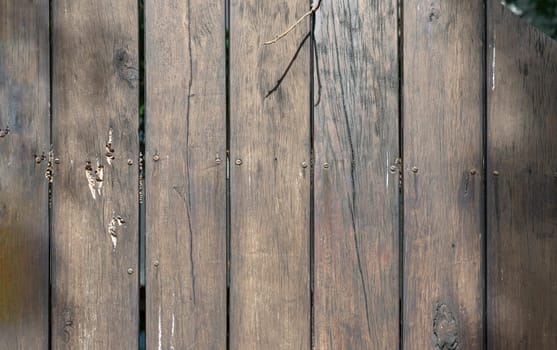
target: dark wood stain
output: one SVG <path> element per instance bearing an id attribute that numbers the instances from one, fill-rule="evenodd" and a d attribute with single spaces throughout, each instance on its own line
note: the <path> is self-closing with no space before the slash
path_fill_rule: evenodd
<path id="1" fill-rule="evenodd" d="M 16 0 L 0 0 L 0 295 L 0 349 L 35 349 L 40 350 L 48 348 L 48 298 L 49 294 L 48 229 L 48 182 L 45 178 L 46 165 L 35 163 L 34 155 L 49 151 L 49 62 L 48 45 L 49 19 L 48 1 L 21 2 Z"/>
<path id="2" fill-rule="evenodd" d="M 52 129 L 54 153 L 60 160 L 54 169 L 52 212 L 52 347 L 56 349 L 133 349 L 138 347 L 138 216 L 137 167 L 128 165 L 128 159 L 138 159 L 138 92 L 114 67 L 114 59 L 127 52 L 121 61 L 123 65 L 137 68 L 138 23 L 137 2 L 130 0 L 114 2 L 106 0 L 94 1 L 52 1 L 52 42 L 53 72 Z M 112 240 L 116 236 L 118 242 L 114 248 Z M 110 157 L 105 156 L 108 148 L 112 152 Z M 112 142 L 108 140 L 112 129 Z"/>
<path id="3" fill-rule="evenodd" d="M 308 40 L 299 50 L 286 75 L 284 73 L 309 29 L 309 18 L 286 37 L 272 45 L 264 46 L 264 42 L 273 38 L 293 23 L 308 10 L 308 2 L 303 0 L 260 1 L 256 0 L 232 0 L 230 6 L 230 48 L 231 186 L 231 224 L 230 349 L 310 349 L 310 267 L 309 245 L 310 237 L 310 176 L 304 175 L 303 161 L 310 162 L 309 56 L 310 46 Z M 284 74 L 284 78 L 276 89 L 277 82 Z M 241 164 L 235 165 L 240 158 Z"/>
<path id="4" fill-rule="evenodd" d="M 226 141 L 226 61 L 225 54 L 224 1 L 165 1 L 147 0 L 145 4 L 146 18 L 146 217 L 146 303 L 146 336 L 148 349 L 226 349 Z"/>
<path id="5" fill-rule="evenodd" d="M 316 15 L 315 34 L 319 73 L 322 83 L 320 103 L 315 107 L 315 267 L 314 335 L 316 349 L 398 349 L 399 339 L 399 238 L 398 227 L 399 171 L 389 171 L 399 156 L 398 123 L 398 69 L 396 0 L 379 3 L 364 2 L 324 1 Z"/>
<path id="6" fill-rule="evenodd" d="M 458 347 L 462 349 L 483 349 L 483 309 L 482 224 L 483 220 L 482 163 L 483 94 L 484 59 L 482 47 L 484 32 L 484 1 L 433 1 L 431 7 L 418 0 L 409 0 L 404 2 L 403 15 L 403 61 L 404 189 L 404 246 L 403 349 L 451 349 L 453 341 L 446 337 L 439 338 L 439 329 L 432 329 L 434 315 L 439 301 L 451 306 L 452 317 L 458 320 L 453 334 L 458 334 Z M 468 174 L 472 168 L 478 170 L 475 176 Z"/>
<path id="7" fill-rule="evenodd" d="M 555 176 L 557 167 L 557 43 L 515 16 L 494 1 L 489 10 L 490 29 L 488 35 L 488 161 L 488 245 L 487 249 L 488 283 L 488 346 L 492 349 L 557 349 L 557 285 L 556 281 L 557 263 L 557 183 Z"/>

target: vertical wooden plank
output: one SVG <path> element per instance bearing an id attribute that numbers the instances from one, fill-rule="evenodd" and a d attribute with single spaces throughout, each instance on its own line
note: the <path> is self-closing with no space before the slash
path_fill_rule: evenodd
<path id="1" fill-rule="evenodd" d="M 146 184 L 147 285 L 147 349 L 226 349 L 226 113 L 225 1 L 210 0 L 166 1 L 147 0 L 146 5 Z"/>
<path id="2" fill-rule="evenodd" d="M 417 0 L 405 0 L 403 14 L 403 41 L 404 61 L 403 65 L 404 185 L 404 217 L 403 344 L 405 349 L 481 349 L 483 345 L 483 301 L 482 232 L 484 195 L 482 181 L 484 97 L 483 68 L 484 59 L 483 48 L 485 13 L 483 0 L 461 1 L 457 0 L 424 2 Z"/>
<path id="3" fill-rule="evenodd" d="M 22 2 L 14 0 L 0 0 L 0 296 L 0 349 L 47 349 L 48 343 L 49 264 L 48 259 L 48 181 L 44 176 L 46 169 L 46 161 L 36 164 L 34 154 L 48 153 L 50 129 L 49 120 L 49 16 L 48 1 Z"/>
<path id="4" fill-rule="evenodd" d="M 310 97 L 309 40 L 303 40 L 309 32 L 309 20 L 304 21 L 286 37 L 272 45 L 264 46 L 264 42 L 273 38 L 293 23 L 310 8 L 307 0 L 260 1 L 256 0 L 232 0 L 230 11 L 230 59 L 231 227 L 230 349 L 310 349 L 310 271 L 309 240 L 310 168 L 302 165 L 310 163 Z M 284 74 L 281 84 L 277 83 Z"/>
<path id="5" fill-rule="evenodd" d="M 315 85 L 316 102 L 314 138 L 316 163 L 315 168 L 315 345 L 316 349 L 397 349 L 399 342 L 399 234 L 398 230 L 399 168 L 396 160 L 399 156 L 398 123 L 398 78 L 397 1 L 376 2 L 367 0 L 323 2 L 316 16 L 315 32 L 318 63 L 315 67 L 322 83 L 320 100 L 317 79 Z"/>
<path id="6" fill-rule="evenodd" d="M 492 2 L 489 13 L 488 90 L 488 271 L 488 348 L 493 349 L 557 349 L 557 281 L 557 127 L 557 43 L 515 16 L 497 3 Z"/>
<path id="7" fill-rule="evenodd" d="M 138 69 L 137 2 L 132 0 L 114 1 L 57 0 L 52 2 L 53 44 L 53 138 L 55 155 L 61 160 L 55 167 L 53 190 L 52 299 L 52 346 L 56 349 L 78 348 L 99 349 L 132 349 L 138 347 L 138 195 L 137 191 L 138 121 Z"/>

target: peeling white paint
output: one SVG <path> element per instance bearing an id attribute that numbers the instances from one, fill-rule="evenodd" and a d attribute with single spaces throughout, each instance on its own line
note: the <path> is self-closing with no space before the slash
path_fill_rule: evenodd
<path id="1" fill-rule="evenodd" d="M 113 212 L 113 215 L 111 220 L 108 225 L 108 232 L 111 238 L 112 243 L 113 247 L 113 251 L 115 251 L 117 246 L 118 236 L 117 228 L 122 225 L 125 224 L 125 221 L 121 216 L 117 215 Z"/>
<path id="2" fill-rule="evenodd" d="M 389 186 L 389 175 L 390 177 L 389 168 L 389 153 L 387 150 L 386 157 L 386 187 L 388 190 Z"/>
<path id="3" fill-rule="evenodd" d="M 88 182 L 88 186 L 92 196 L 96 201 L 97 186 L 96 182 L 96 178 L 93 172 L 91 165 L 92 164 L 88 161 L 85 167 L 85 174 Z"/>
<path id="4" fill-rule="evenodd" d="M 173 344 L 175 329 L 175 314 L 173 313 L 172 312 L 171 330 L 170 348 L 172 350 L 174 350 L 175 349 Z"/>
<path id="5" fill-rule="evenodd" d="M 113 132 L 112 128 L 110 128 L 108 134 L 108 140 L 106 144 L 106 159 L 108 164 L 111 165 L 112 165 L 112 160 L 114 160 L 114 154 L 113 156 L 114 150 L 112 146 L 113 144 Z"/>

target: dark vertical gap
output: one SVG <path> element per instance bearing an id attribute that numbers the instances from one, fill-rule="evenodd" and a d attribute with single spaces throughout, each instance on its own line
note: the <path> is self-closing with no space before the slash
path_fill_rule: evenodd
<path id="1" fill-rule="evenodd" d="M 226 350 L 230 349 L 230 272 L 231 250 L 231 205 L 230 182 L 230 0 L 225 0 L 225 59 L 226 71 L 225 75 L 226 105 L 226 185 Z"/>
<path id="2" fill-rule="evenodd" d="M 53 295 L 52 290 L 52 282 L 53 274 L 52 270 L 53 266 L 52 261 L 52 245 L 53 237 L 52 239 L 53 231 L 52 226 L 53 222 L 52 217 L 52 191 L 53 187 L 51 181 L 48 184 L 48 252 L 49 273 L 48 280 L 49 285 L 48 296 L 48 344 L 48 348 L 52 350 L 52 308 L 53 304 L 52 299 Z M 52 149 L 53 139 L 53 130 L 52 126 L 53 116 L 52 110 L 53 92 L 53 14 L 53 0 L 49 0 L 48 19 L 49 26 L 48 30 L 49 44 L 49 100 L 48 113 L 49 111 L 49 143 Z"/>
<path id="3" fill-rule="evenodd" d="M 310 349 L 314 349 L 315 343 L 315 328 L 314 323 L 315 319 L 314 298 L 315 270 L 315 255 L 314 251 L 315 235 L 315 219 L 314 206 L 315 200 L 314 185 L 315 181 L 314 176 L 314 128 L 315 106 L 315 83 L 314 79 L 317 50 L 315 38 L 315 19 L 316 13 L 314 12 L 311 17 L 310 38 L 310 86 L 309 102 L 310 112 L 310 158 L 309 162 L 310 170 L 310 180 L 309 223 L 309 265 L 310 287 Z M 309 5 L 312 6 L 311 0 Z"/>
<path id="4" fill-rule="evenodd" d="M 140 273 L 139 274 L 139 322 L 138 337 L 139 349 L 146 349 L 146 280 L 145 257 L 146 250 L 145 233 L 145 215 L 144 184 L 142 180 L 145 174 L 144 169 L 145 164 L 143 163 L 142 156 L 145 152 L 145 45 L 144 41 L 145 29 L 145 19 L 144 0 L 138 0 L 138 25 L 139 85 L 138 108 L 138 116 L 139 120 L 138 127 L 139 146 L 138 169 L 138 195 L 139 211 L 138 219 L 139 245 L 138 252 Z"/>
<path id="5" fill-rule="evenodd" d="M 403 0 L 399 0 L 397 6 L 397 27 L 398 46 L 397 50 L 398 58 L 399 89 L 398 98 L 399 125 L 398 134 L 399 162 L 399 204 L 398 208 L 399 224 L 399 302 L 399 346 L 400 350 L 404 349 L 404 186 L 403 180 L 404 158 L 404 131 L 403 81 L 404 83 L 403 74 L 403 11 Z"/>
<path id="6" fill-rule="evenodd" d="M 487 167 L 488 145 L 488 120 L 488 72 L 489 52 L 488 48 L 489 42 L 489 5 L 488 0 L 484 0 L 484 25 L 483 66 L 483 70 L 482 74 L 483 82 L 483 111 L 482 122 L 483 170 L 482 168 L 483 176 L 482 186 L 483 200 L 483 206 L 482 210 L 481 223 L 483 233 L 482 246 L 482 259 L 481 259 L 483 279 L 483 350 L 487 349 L 488 345 L 487 300 L 488 295 L 487 290 L 488 286 L 487 263 L 487 246 L 488 242 L 487 237 L 488 230 L 487 221 Z"/>

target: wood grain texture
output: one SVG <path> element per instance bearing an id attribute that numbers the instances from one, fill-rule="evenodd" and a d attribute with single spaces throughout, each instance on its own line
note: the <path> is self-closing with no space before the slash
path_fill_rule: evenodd
<path id="1" fill-rule="evenodd" d="M 146 177 L 147 292 L 147 349 L 226 349 L 226 98 L 225 17 L 224 2 L 212 0 L 164 1 L 148 0 L 146 4 Z"/>
<path id="2" fill-rule="evenodd" d="M 48 180 L 44 177 L 47 162 L 35 163 L 34 154 L 48 153 L 50 128 L 49 123 L 49 56 L 48 37 L 49 25 L 48 1 L 22 2 L 15 0 L 0 0 L 0 349 L 48 349 L 48 299 L 49 295 L 48 230 Z"/>
<path id="3" fill-rule="evenodd" d="M 138 195 L 137 191 L 138 123 L 138 43 L 137 2 L 132 0 L 114 1 L 55 0 L 52 4 L 53 42 L 52 50 L 53 66 L 52 130 L 55 155 L 61 160 L 55 167 L 53 188 L 52 257 L 52 347 L 56 349 L 133 349 L 138 347 Z M 91 162 L 91 170 L 87 170 L 86 162 Z M 116 246 L 112 238 L 117 238 Z"/>
<path id="4" fill-rule="evenodd" d="M 314 323 L 316 349 L 397 349 L 399 342 L 399 238 L 398 224 L 399 176 L 398 103 L 397 2 L 393 1 L 378 2 L 366 0 L 323 2 L 316 16 L 315 32 L 318 62 L 316 66 L 322 83 L 321 99 L 315 110 L 315 252 Z M 315 85 L 316 103 L 319 99 L 317 79 Z"/>
<path id="5" fill-rule="evenodd" d="M 489 14 L 488 89 L 488 252 L 488 348 L 493 349 L 557 349 L 557 159 L 557 43 L 518 18 L 498 4 L 492 2 Z"/>
<path id="6" fill-rule="evenodd" d="M 310 169 L 302 166 L 302 162 L 310 163 L 310 70 L 309 41 L 303 39 L 309 31 L 309 19 L 303 22 L 285 38 L 272 45 L 264 46 L 264 42 L 273 38 L 293 23 L 309 9 L 308 1 L 292 0 L 269 1 L 249 0 L 232 0 L 230 11 L 230 70 L 231 214 L 230 349 L 310 349 L 310 260 L 309 251 L 310 229 L 309 213 L 310 197 Z M 273 92 L 273 88 L 286 71 L 281 84 Z"/>
<path id="7" fill-rule="evenodd" d="M 482 230 L 484 197 L 482 180 L 484 97 L 484 62 L 483 47 L 485 14 L 483 1 L 437 0 L 425 3 L 418 0 L 409 0 L 404 2 L 403 17 L 403 62 L 404 188 L 404 214 L 403 349 L 483 349 L 483 268 L 482 264 L 483 236 Z"/>

